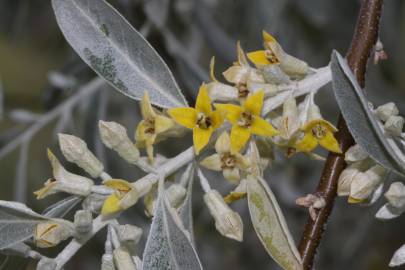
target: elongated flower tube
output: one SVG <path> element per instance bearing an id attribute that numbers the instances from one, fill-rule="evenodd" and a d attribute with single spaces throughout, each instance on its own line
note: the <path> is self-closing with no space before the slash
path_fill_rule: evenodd
<path id="1" fill-rule="evenodd" d="M 213 105 L 219 110 L 226 112 L 226 118 L 232 125 L 231 136 L 230 134 L 231 148 L 232 152 L 239 152 L 246 144 L 252 134 L 260 136 L 273 136 L 278 134 L 278 132 L 270 123 L 263 119 L 260 115 L 262 109 L 264 97 L 264 91 L 260 91 L 251 95 L 250 95 L 242 106 L 231 104 L 221 104 L 217 103 Z"/>
<path id="2" fill-rule="evenodd" d="M 243 224 L 241 218 L 238 213 L 234 212 L 225 202 L 221 195 L 215 190 L 209 190 L 204 196 L 204 201 L 208 208 L 215 221 L 215 226 L 218 231 L 223 235 L 227 237 L 238 241 L 242 241 L 243 237 Z"/>
<path id="3" fill-rule="evenodd" d="M 59 192 L 65 192 L 71 194 L 83 196 L 87 196 L 91 193 L 91 189 L 94 184 L 92 180 L 85 177 L 68 172 L 61 164 L 51 151 L 48 148 L 48 158 L 51 164 L 53 171 L 53 178 L 51 178 L 45 182 L 44 187 L 34 192 L 38 199 L 42 199 L 49 195 Z"/>
<path id="4" fill-rule="evenodd" d="M 223 112 L 219 111 L 212 111 L 211 100 L 208 94 L 207 86 L 204 84 L 199 88 L 199 93 L 197 97 L 195 108 L 186 107 L 184 108 L 173 108 L 168 110 L 168 114 L 179 124 L 185 127 L 193 130 L 193 138 L 195 153 L 198 155 L 201 150 L 207 145 L 212 134 L 216 129 L 220 127 L 224 120 Z"/>

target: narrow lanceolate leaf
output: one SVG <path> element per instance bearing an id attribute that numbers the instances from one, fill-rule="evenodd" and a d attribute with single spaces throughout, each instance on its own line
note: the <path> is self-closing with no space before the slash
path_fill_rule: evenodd
<path id="1" fill-rule="evenodd" d="M 191 243 L 188 233 L 184 228 L 175 210 L 170 206 L 165 197 L 164 194 L 161 194 L 157 205 L 146 245 L 143 256 L 143 270 L 158 270 L 162 269 L 185 270 L 197 270 L 202 268 L 199 258 Z"/>
<path id="2" fill-rule="evenodd" d="M 54 218 L 62 218 L 80 202 L 81 202 L 82 198 L 74 195 L 66 198 L 60 201 L 59 201 L 45 209 L 42 214 L 47 217 Z"/>
<path id="3" fill-rule="evenodd" d="M 57 21 L 66 39 L 84 61 L 118 90 L 130 97 L 138 100 L 142 98 L 144 91 L 148 91 L 153 104 L 165 108 L 186 105 L 186 102 L 172 74 L 162 59 L 146 40 L 110 5 L 103 0 L 52 0 Z"/>
<path id="4" fill-rule="evenodd" d="M 283 269 L 290 270 L 297 270 L 303 268 L 300 256 L 288 229 L 284 217 L 273 193 L 262 178 L 253 176 L 248 176 L 247 183 L 248 202 L 251 219 L 255 230 L 260 240 L 268 253 Z"/>
<path id="5" fill-rule="evenodd" d="M 332 77 L 332 85 L 337 102 L 348 127 L 355 141 L 377 162 L 383 166 L 400 174 L 405 175 L 405 167 L 404 156 L 393 140 L 386 137 L 381 126 L 370 109 L 368 102 L 362 90 L 346 62 L 338 52 L 334 51 L 332 55 L 331 63 Z"/>
<path id="6" fill-rule="evenodd" d="M 194 245 L 193 221 L 192 216 L 192 194 L 193 190 L 194 174 L 194 167 L 191 163 L 182 176 L 183 179 L 183 177 L 187 178 L 187 194 L 182 205 L 181 206 L 179 210 L 179 216 L 182 223 L 185 229 L 186 229 L 190 236 L 190 240 L 193 245 Z"/>
<path id="7" fill-rule="evenodd" d="M 15 202 L 0 201 L 0 249 L 6 248 L 28 239 L 33 235 L 36 224 L 46 219 L 46 218 L 36 213 L 29 208 L 23 204 Z"/>

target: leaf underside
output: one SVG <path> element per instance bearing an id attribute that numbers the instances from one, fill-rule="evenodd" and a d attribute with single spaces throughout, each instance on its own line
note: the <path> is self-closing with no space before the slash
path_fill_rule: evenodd
<path id="1" fill-rule="evenodd" d="M 108 81 L 111 85 L 124 94 L 140 101 L 144 92 L 148 90 L 152 104 L 165 108 L 184 106 L 187 104 L 170 70 L 162 59 L 148 42 L 109 4 L 103 0 L 52 0 L 54 10 L 58 24 L 67 40 L 81 58 L 99 75 Z"/>
<path id="2" fill-rule="evenodd" d="M 369 108 L 368 101 L 353 74 L 347 64 L 345 59 L 336 51 L 334 51 L 331 58 L 332 84 L 335 96 L 337 102 L 351 134 L 356 142 L 378 163 L 387 168 L 403 175 L 405 174 L 405 164 L 392 147 L 373 113 Z"/>

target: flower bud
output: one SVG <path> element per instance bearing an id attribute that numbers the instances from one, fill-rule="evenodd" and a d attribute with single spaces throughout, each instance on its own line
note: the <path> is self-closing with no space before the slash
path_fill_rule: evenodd
<path id="1" fill-rule="evenodd" d="M 117 228 L 118 238 L 120 242 L 130 242 L 132 246 L 135 246 L 139 241 L 141 237 L 143 232 L 142 229 L 136 226 L 128 224 L 124 225 L 121 225 L 117 226 Z"/>
<path id="2" fill-rule="evenodd" d="M 113 260 L 113 256 L 110 254 L 104 254 L 102 257 L 101 270 L 115 270 L 115 266 Z"/>
<path id="3" fill-rule="evenodd" d="M 394 102 L 391 102 L 387 103 L 378 107 L 377 108 L 375 111 L 378 117 L 383 121 L 387 121 L 390 116 L 394 116 L 398 115 L 399 111 L 397 107 Z"/>
<path id="4" fill-rule="evenodd" d="M 177 184 L 172 184 L 165 192 L 165 193 L 171 206 L 174 208 L 178 208 L 182 203 L 183 202 L 187 192 L 185 188 L 181 185 Z"/>
<path id="5" fill-rule="evenodd" d="M 280 89 L 277 85 L 272 84 L 268 83 L 263 83 L 251 81 L 248 81 L 247 83 L 247 87 L 249 91 L 249 92 L 254 93 L 258 91 L 264 91 L 265 97 L 272 97 L 279 93 Z"/>
<path id="6" fill-rule="evenodd" d="M 54 156 L 52 152 L 48 148 L 48 157 L 51 163 L 53 170 L 53 178 L 51 178 L 45 183 L 44 187 L 34 192 L 35 195 L 37 195 L 37 199 L 41 199 L 49 195 L 59 192 L 66 192 L 72 194 L 83 196 L 87 196 L 91 193 L 91 189 L 94 184 L 92 180 L 85 177 L 68 172 L 60 163 L 58 159 Z"/>
<path id="7" fill-rule="evenodd" d="M 73 235 L 73 225 L 69 222 L 63 220 L 59 221 L 51 220 L 50 221 L 46 221 L 38 223 L 35 228 L 34 239 L 36 246 L 42 248 L 47 248 L 57 246 L 61 241 L 65 240 Z"/>
<path id="8" fill-rule="evenodd" d="M 82 203 L 82 205 L 83 209 L 88 210 L 93 213 L 98 214 L 99 214 L 105 201 L 107 196 L 105 195 L 100 194 L 96 193 L 92 193 L 86 197 Z"/>
<path id="9" fill-rule="evenodd" d="M 92 230 L 93 221 L 91 212 L 87 210 L 79 210 L 75 213 L 74 220 L 74 224 L 75 230 L 78 235 L 82 235 L 86 234 Z"/>
<path id="10" fill-rule="evenodd" d="M 388 203 L 379 209 L 375 216 L 378 219 L 383 220 L 387 220 L 399 217 L 405 210 L 405 206 L 404 208 L 395 208 Z"/>
<path id="11" fill-rule="evenodd" d="M 106 146 L 111 149 L 115 151 L 125 160 L 129 163 L 134 164 L 138 161 L 140 155 L 139 151 L 131 141 L 127 135 L 127 131 L 125 127 L 115 122 L 99 121 L 99 128 L 101 139 Z"/>
<path id="12" fill-rule="evenodd" d="M 338 196 L 347 196 L 350 194 L 351 186 L 352 183 L 354 178 L 356 177 L 358 173 L 361 173 L 360 168 L 360 163 L 356 163 L 349 166 L 343 170 L 339 177 L 338 182 L 338 187 L 337 192 Z"/>
<path id="13" fill-rule="evenodd" d="M 288 75 L 283 72 L 278 64 L 272 64 L 270 65 L 266 65 L 261 68 L 262 73 L 264 78 L 267 83 L 275 84 L 276 85 L 283 84 L 287 84 L 291 82 L 291 81 Z"/>
<path id="14" fill-rule="evenodd" d="M 362 202 L 370 198 L 370 197 L 379 186 L 385 179 L 386 173 L 386 169 L 379 165 L 375 165 L 369 169 L 365 172 L 360 172 L 355 176 L 351 185 L 349 201 L 351 203 L 357 203 Z"/>
<path id="15" fill-rule="evenodd" d="M 234 212 L 225 202 L 221 195 L 215 190 L 209 190 L 204 196 L 204 201 L 208 208 L 215 221 L 215 226 L 217 230 L 223 235 L 227 237 L 238 241 L 242 241 L 243 237 L 243 224 L 241 218 L 238 213 Z"/>
<path id="16" fill-rule="evenodd" d="M 93 154 L 87 147 L 87 145 L 84 141 L 79 138 L 75 136 L 64 134 L 58 134 L 60 147 L 63 154 L 68 161 L 76 164 L 83 169 L 93 177 L 99 177 L 103 172 L 104 168 L 102 164 Z"/>
<path id="17" fill-rule="evenodd" d="M 126 248 L 122 247 L 115 249 L 113 252 L 114 261 L 116 266 L 118 270 L 132 270 L 136 269 L 136 267 L 133 261 L 131 256 Z"/>
<path id="18" fill-rule="evenodd" d="M 384 125 L 384 129 L 391 134 L 395 136 L 400 136 L 402 132 L 403 126 L 405 121 L 403 117 L 399 116 L 390 116 Z"/>
<path id="19" fill-rule="evenodd" d="M 392 183 L 388 190 L 384 195 L 387 200 L 389 204 L 396 208 L 404 208 L 405 206 L 405 185 L 401 182 L 395 182 L 393 183 Z"/>
<path id="20" fill-rule="evenodd" d="M 360 145 L 357 144 L 352 146 L 346 151 L 345 156 L 345 161 L 351 163 L 364 160 L 364 159 L 368 158 L 368 154 L 362 149 Z"/>
<path id="21" fill-rule="evenodd" d="M 54 259 L 51 259 L 46 257 L 42 257 L 40 261 L 39 261 L 36 269 L 39 270 L 52 270 L 56 269 L 57 264 Z"/>
<path id="22" fill-rule="evenodd" d="M 234 101 L 238 99 L 239 98 L 238 89 L 236 89 L 236 88 L 217 81 L 212 82 L 207 84 L 207 89 L 210 97 L 212 101 Z"/>

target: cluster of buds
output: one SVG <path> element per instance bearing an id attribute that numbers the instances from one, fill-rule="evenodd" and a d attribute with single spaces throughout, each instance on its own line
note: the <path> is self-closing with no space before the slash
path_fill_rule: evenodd
<path id="1" fill-rule="evenodd" d="M 397 106 L 392 102 L 388 103 L 380 106 L 375 109 L 375 113 L 379 119 L 383 124 L 384 129 L 386 132 L 388 134 L 395 137 L 401 137 L 402 135 L 403 126 L 405 121 L 403 117 L 399 115 L 398 116 L 399 112 Z"/>
<path id="2" fill-rule="evenodd" d="M 387 201 L 387 202 L 384 206 L 380 208 L 376 215 L 376 218 L 384 220 L 389 219 L 395 218 L 401 215 L 405 210 L 405 185 L 401 182 L 393 182 L 387 192 L 384 195 Z"/>
<path id="3" fill-rule="evenodd" d="M 383 183 L 388 175 L 388 171 L 380 165 L 375 163 L 359 145 L 353 145 L 345 154 L 345 160 L 349 165 L 341 174 L 338 181 L 338 196 L 348 196 L 348 203 L 373 203 L 378 199 L 382 192 Z"/>

